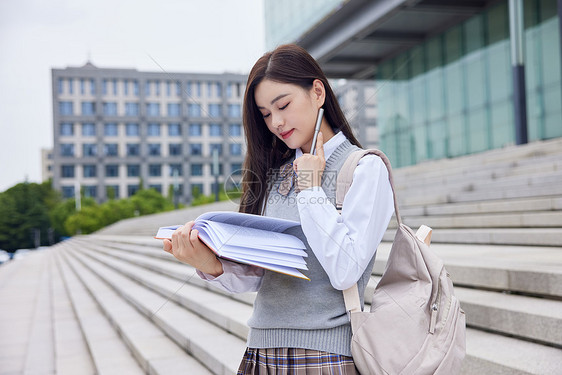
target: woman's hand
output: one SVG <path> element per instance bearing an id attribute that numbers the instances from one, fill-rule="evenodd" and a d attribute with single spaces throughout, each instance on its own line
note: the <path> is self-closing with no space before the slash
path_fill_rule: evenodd
<path id="1" fill-rule="evenodd" d="M 172 235 L 172 240 L 165 239 L 163 243 L 163 249 L 167 252 L 173 255 L 179 260 L 189 264 L 196 268 L 202 272 L 211 275 L 215 277 L 220 276 L 223 272 L 222 264 L 211 250 L 202 242 L 198 239 L 198 230 L 192 230 L 195 221 L 190 221 L 183 226 L 178 228 Z"/>
<path id="2" fill-rule="evenodd" d="M 314 186 L 321 186 L 321 178 L 326 165 L 323 146 L 323 137 L 322 132 L 319 132 L 317 138 L 316 151 L 316 155 L 308 154 L 304 154 L 293 162 L 293 166 L 294 170 L 297 174 L 297 186 L 301 191 Z"/>

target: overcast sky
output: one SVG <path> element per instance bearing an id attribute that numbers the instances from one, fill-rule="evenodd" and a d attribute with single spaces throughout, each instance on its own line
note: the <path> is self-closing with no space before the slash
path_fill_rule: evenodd
<path id="1" fill-rule="evenodd" d="M 41 182 L 41 148 L 52 148 L 52 121 L 51 68 L 64 68 L 68 66 L 82 66 L 89 59 L 97 67 L 135 68 L 142 71 L 161 71 L 159 65 L 167 72 L 207 72 L 220 73 L 225 71 L 246 74 L 254 63 L 264 52 L 264 25 L 262 0 L 51 0 L 0 0 L 0 192 L 26 179 L 31 182 Z"/>

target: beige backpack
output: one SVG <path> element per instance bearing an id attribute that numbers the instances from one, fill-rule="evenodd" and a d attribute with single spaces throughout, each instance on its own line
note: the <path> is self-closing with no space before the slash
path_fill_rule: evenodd
<path id="1" fill-rule="evenodd" d="M 465 316 L 454 293 L 452 282 L 440 259 L 429 247 L 431 229 L 425 225 L 419 228 L 417 235 L 407 226 L 403 224 L 399 213 L 389 160 L 380 150 L 357 150 L 349 156 L 338 175 L 336 195 L 336 206 L 341 209 L 344 197 L 351 184 L 355 167 L 364 155 L 375 154 L 383 160 L 387 168 L 394 195 L 395 216 L 398 222 L 398 227 L 384 273 L 374 292 L 370 312 L 361 311 L 357 284 L 343 292 L 346 308 L 349 313 L 353 332 L 351 348 L 356 367 L 362 375 L 395 374 L 442 374 L 451 375 L 459 373 L 465 353 Z"/>

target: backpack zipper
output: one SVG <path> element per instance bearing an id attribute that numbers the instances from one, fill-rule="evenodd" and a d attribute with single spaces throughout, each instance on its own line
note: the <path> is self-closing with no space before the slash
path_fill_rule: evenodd
<path id="1" fill-rule="evenodd" d="M 438 287 L 436 299 L 434 301 L 431 306 L 431 313 L 430 320 L 429 333 L 434 334 L 437 320 L 438 308 L 438 304 L 440 300 L 441 289 L 439 284 L 438 283 Z"/>

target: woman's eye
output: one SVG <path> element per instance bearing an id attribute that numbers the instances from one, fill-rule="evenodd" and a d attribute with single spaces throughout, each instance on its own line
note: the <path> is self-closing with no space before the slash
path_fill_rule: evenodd
<path id="1" fill-rule="evenodd" d="M 264 119 L 270 116 L 270 114 L 267 114 L 263 115 L 263 117 Z"/>
<path id="2" fill-rule="evenodd" d="M 280 110 L 284 110 L 286 108 L 288 108 L 286 107 L 290 104 L 288 102 L 287 104 L 280 108 Z"/>

